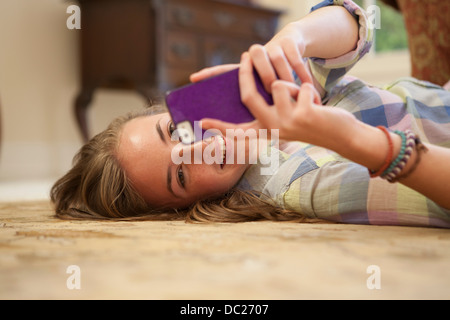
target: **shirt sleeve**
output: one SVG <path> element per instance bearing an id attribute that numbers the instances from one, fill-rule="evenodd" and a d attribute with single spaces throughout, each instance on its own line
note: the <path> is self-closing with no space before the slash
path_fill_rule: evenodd
<path id="1" fill-rule="evenodd" d="M 370 178 L 366 168 L 337 156 L 334 160 L 316 164 L 316 169 L 309 171 L 291 183 L 288 190 L 284 194 L 284 207 L 300 212 L 311 218 L 318 218 L 342 223 L 357 224 L 386 225 L 432 227 L 450 228 L 450 211 L 443 208 L 419 193 L 399 183 L 390 183 L 380 178 Z"/>
<path id="2" fill-rule="evenodd" d="M 311 12 L 326 6 L 335 5 L 340 5 L 347 9 L 358 22 L 359 26 L 359 38 L 355 49 L 339 57 L 329 59 L 317 58 L 312 58 L 308 59 L 309 66 L 312 74 L 322 88 L 323 88 L 327 94 L 347 72 L 367 53 L 369 52 L 372 45 L 373 37 L 373 28 L 371 26 L 366 13 L 357 5 L 353 1 L 347 0 L 326 0 L 311 8 Z"/>

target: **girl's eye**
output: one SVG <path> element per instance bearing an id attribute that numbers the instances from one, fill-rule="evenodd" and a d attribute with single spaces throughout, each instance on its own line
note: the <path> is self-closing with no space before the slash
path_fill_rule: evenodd
<path id="1" fill-rule="evenodd" d="M 168 130 L 169 136 L 170 136 L 172 141 L 180 141 L 181 143 L 181 138 L 178 133 L 174 124 L 171 120 L 168 124 Z"/>
<path id="2" fill-rule="evenodd" d="M 168 131 L 170 136 L 172 136 L 172 135 L 176 128 L 175 127 L 175 126 L 172 121 L 170 121 L 168 127 Z"/>
<path id="3" fill-rule="evenodd" d="M 180 166 L 177 170 L 177 176 L 179 184 L 184 188 L 185 186 L 185 179 L 182 167 Z"/>

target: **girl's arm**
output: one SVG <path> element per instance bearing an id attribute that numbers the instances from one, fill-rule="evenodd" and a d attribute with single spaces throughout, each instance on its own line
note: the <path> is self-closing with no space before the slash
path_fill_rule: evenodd
<path id="1" fill-rule="evenodd" d="M 297 34 L 299 39 L 304 43 L 298 42 L 299 47 L 305 46 L 302 52 L 303 57 L 335 58 L 355 49 L 358 39 L 358 23 L 355 17 L 351 15 L 347 9 L 341 6 L 327 6 L 312 12 L 304 17 L 304 18 L 285 27 L 287 34 L 292 34 L 294 41 Z M 283 37 L 284 30 L 283 30 L 270 41 L 278 40 L 277 38 Z"/>
<path id="2" fill-rule="evenodd" d="M 241 96 L 244 102 L 257 120 L 247 124 L 232 124 L 210 119 L 202 119 L 202 129 L 216 128 L 225 133 L 227 129 L 243 128 L 264 129 L 279 129 L 279 138 L 285 140 L 294 140 L 301 141 L 329 149 L 352 161 L 367 167 L 372 172 L 378 171 L 385 163 L 389 149 L 387 136 L 382 130 L 366 124 L 358 120 L 349 112 L 340 108 L 320 106 L 316 91 L 311 84 L 305 83 L 300 87 L 296 86 L 289 82 L 278 80 L 273 82 L 272 87 L 274 106 L 270 107 L 256 90 L 256 86 L 248 83 L 254 83 L 252 61 L 247 53 L 242 56 L 240 71 Z M 450 149 L 427 144 L 428 151 L 420 153 L 420 162 L 417 163 L 418 151 L 414 150 L 410 158 L 400 173 L 399 177 L 414 168 L 413 172 L 399 182 L 419 192 L 444 208 L 450 209 Z M 400 152 L 401 144 L 401 137 L 394 133 L 388 133 L 393 144 L 393 153 L 391 159 L 395 159 Z"/>
<path id="3" fill-rule="evenodd" d="M 264 84 L 267 91 L 271 92 L 271 84 L 277 79 L 294 82 L 292 71 L 295 71 L 302 83 L 314 83 L 308 67 L 302 59 L 312 57 L 326 59 L 339 57 L 355 49 L 358 41 L 358 22 L 343 6 L 328 6 L 312 12 L 299 21 L 288 24 L 264 46 L 254 44 L 249 50 L 250 57 Z M 315 84 L 317 90 L 322 93 L 322 88 Z"/>
<path id="4" fill-rule="evenodd" d="M 427 151 L 421 151 L 419 155 L 417 150 L 414 150 L 406 165 L 400 173 L 400 176 L 407 172 L 411 172 L 411 174 L 397 181 L 424 195 L 446 209 L 450 209 L 450 164 L 450 149 L 433 145 L 426 144 Z M 354 124 L 352 130 L 347 131 L 343 129 L 341 134 L 349 135 L 347 138 L 350 142 L 347 147 L 342 145 L 340 147 L 336 141 L 330 148 L 352 161 L 360 164 L 370 169 L 374 172 L 381 168 L 388 151 L 388 146 L 386 137 L 382 131 L 376 128 L 361 122 L 354 118 Z M 400 151 L 401 139 L 396 133 L 389 133 L 394 143 L 394 160 Z M 417 158 L 420 156 L 420 162 Z"/>
<path id="5" fill-rule="evenodd" d="M 294 81 L 292 70 L 295 71 L 302 83 L 313 83 L 309 68 L 303 61 L 302 57 L 331 58 L 340 56 L 353 50 L 357 46 L 359 28 L 357 20 L 343 6 L 328 6 L 314 11 L 298 21 L 288 24 L 271 39 L 265 46 L 259 45 L 253 45 L 249 50 L 250 56 L 267 90 L 271 92 L 271 85 L 277 78 L 292 82 Z M 207 68 L 191 75 L 191 81 L 196 82 L 238 67 L 238 63 Z M 317 91 L 323 93 L 322 88 L 315 83 Z"/>

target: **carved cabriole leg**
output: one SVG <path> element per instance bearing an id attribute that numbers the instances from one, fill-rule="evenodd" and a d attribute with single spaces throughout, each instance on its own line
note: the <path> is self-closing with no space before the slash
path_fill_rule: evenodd
<path id="1" fill-rule="evenodd" d="M 140 95 L 145 99 L 145 107 L 150 107 L 164 103 L 164 95 L 157 89 L 146 85 L 136 86 L 136 92 Z"/>
<path id="2" fill-rule="evenodd" d="M 75 100 L 74 109 L 75 117 L 77 124 L 82 136 L 83 141 L 86 142 L 89 140 L 89 130 L 87 120 L 87 109 L 92 100 L 93 90 L 82 90 L 78 95 Z"/>

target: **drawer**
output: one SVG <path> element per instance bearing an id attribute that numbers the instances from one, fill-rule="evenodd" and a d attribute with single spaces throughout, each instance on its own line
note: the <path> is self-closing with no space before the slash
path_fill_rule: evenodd
<path id="1" fill-rule="evenodd" d="M 271 15 L 269 16 L 263 13 L 253 12 L 246 7 L 233 7 L 217 6 L 217 8 L 210 13 L 210 23 L 215 27 L 213 27 L 216 32 L 253 39 L 256 42 L 266 43 L 273 35 L 277 26 L 276 22 Z"/>
<path id="2" fill-rule="evenodd" d="M 196 30 L 204 28 L 207 17 L 204 10 L 200 6 L 196 5 L 196 1 L 185 1 L 180 3 L 176 2 L 169 1 L 165 10 L 166 19 L 168 26 L 175 28 L 181 28 L 185 30 L 187 28 L 190 30 Z"/>
<path id="3" fill-rule="evenodd" d="M 164 83 L 165 87 L 163 90 L 169 90 L 180 87 L 186 85 L 190 83 L 189 79 L 190 75 L 199 70 L 193 68 L 168 67 L 164 69 L 164 73 L 162 76 L 162 83 Z"/>
<path id="4" fill-rule="evenodd" d="M 277 25 L 277 16 L 264 10 L 257 10 L 253 7 L 232 5 L 221 2 L 209 1 L 176 1 L 168 3 L 165 11 L 168 28 L 190 30 L 198 32 L 214 34 L 225 34 L 230 36 L 251 38 L 260 42 L 265 42 L 269 40 L 275 32 Z"/>
<path id="5" fill-rule="evenodd" d="M 209 37 L 204 40 L 203 47 L 204 58 L 203 65 L 207 66 L 211 66 L 224 64 L 235 63 L 239 63 L 241 55 L 244 51 L 248 50 L 249 46 L 247 42 L 243 41 L 233 41 L 225 38 L 215 37 Z"/>
<path id="6" fill-rule="evenodd" d="M 174 66 L 187 66 L 185 65 L 196 66 L 198 63 L 198 46 L 196 38 L 193 34 L 176 32 L 168 32 L 166 42 L 166 47 L 164 51 L 167 63 Z"/>

